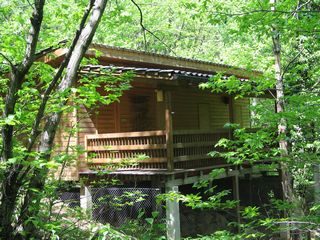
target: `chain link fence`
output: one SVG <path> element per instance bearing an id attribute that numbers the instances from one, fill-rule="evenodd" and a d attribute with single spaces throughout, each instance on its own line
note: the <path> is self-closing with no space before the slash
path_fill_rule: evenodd
<path id="1" fill-rule="evenodd" d="M 60 196 L 61 201 L 69 207 L 73 208 L 78 207 L 80 207 L 80 191 L 69 191 L 67 192 L 62 192 Z"/>
<path id="2" fill-rule="evenodd" d="M 152 212 L 159 212 L 157 219 L 161 219 L 166 215 L 161 205 L 157 204 L 156 197 L 161 193 L 161 189 L 157 188 L 150 188 L 106 187 L 101 187 L 99 188 L 92 188 L 92 201 L 93 205 L 92 216 L 94 220 L 103 224 L 109 223 L 114 226 L 118 227 L 130 220 L 137 220 L 139 217 L 148 218 L 152 217 Z M 64 203 L 70 207 L 80 207 L 80 190 L 76 191 L 64 192 L 60 195 L 60 198 Z"/>
<path id="3" fill-rule="evenodd" d="M 161 208 L 156 203 L 156 197 L 161 193 L 160 189 L 156 188 L 111 188 L 106 187 L 102 188 L 96 188 L 92 189 L 93 213 L 93 219 L 101 223 L 109 223 L 114 226 L 119 227 L 128 220 L 137 219 L 141 214 L 139 213 L 144 212 L 143 217 L 151 217 L 152 212 L 157 211 L 161 213 Z"/>

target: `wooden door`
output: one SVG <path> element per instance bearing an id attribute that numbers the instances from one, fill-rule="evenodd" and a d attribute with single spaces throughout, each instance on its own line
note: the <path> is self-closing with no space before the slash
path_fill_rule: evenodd
<path id="1" fill-rule="evenodd" d="M 133 131 L 146 131 L 151 129 L 150 116 L 150 97 L 148 96 L 143 96 L 139 95 L 141 96 L 132 96 L 131 99 L 132 108 L 133 120 L 132 118 L 133 124 Z"/>
<path id="2" fill-rule="evenodd" d="M 210 129 L 210 104 L 206 103 L 201 103 L 199 104 L 198 105 L 199 126 L 199 129 L 203 130 L 207 130 Z"/>

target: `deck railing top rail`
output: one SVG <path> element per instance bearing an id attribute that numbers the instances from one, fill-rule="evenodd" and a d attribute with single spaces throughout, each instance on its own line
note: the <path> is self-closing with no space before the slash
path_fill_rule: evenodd
<path id="1" fill-rule="evenodd" d="M 150 131 L 132 132 L 113 133 L 101 134 L 90 134 L 86 135 L 86 138 L 89 139 L 96 139 L 113 138 L 117 138 L 136 137 L 141 137 L 156 136 L 160 136 L 165 135 L 165 131 L 161 130 L 157 130 L 155 131 Z"/>
<path id="2" fill-rule="evenodd" d="M 195 129 L 197 130 L 175 130 L 173 131 L 173 135 L 181 135 L 198 134 L 216 134 L 223 133 L 227 133 L 230 131 L 227 129 L 223 129 L 213 130 L 215 131 L 211 130 L 201 130 Z"/>

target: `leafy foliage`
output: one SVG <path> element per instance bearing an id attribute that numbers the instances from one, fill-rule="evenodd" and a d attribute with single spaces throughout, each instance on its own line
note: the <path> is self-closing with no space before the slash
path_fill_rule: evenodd
<path id="1" fill-rule="evenodd" d="M 291 173 L 294 177 L 294 189 L 299 199 L 299 206 L 305 214 L 294 219 L 319 224 L 319 203 L 314 202 L 313 193 L 310 189 L 314 186 L 315 167 L 319 166 L 319 83 L 320 73 L 319 62 L 320 56 L 319 33 L 319 1 L 278 1 L 276 11 L 271 11 L 269 1 L 213 0 L 196 1 L 188 0 L 173 1 L 165 0 L 149 0 L 138 2 L 143 14 L 142 20 L 137 7 L 130 0 L 109 1 L 107 10 L 94 38 L 95 42 L 153 52 L 199 59 L 265 71 L 251 79 L 244 81 L 235 76 L 223 77 L 224 73 L 219 73 L 199 87 L 218 93 L 226 92 L 240 98 L 247 95 L 260 97 L 266 94 L 273 99 L 274 75 L 271 35 L 275 33 L 270 30 L 276 24 L 281 35 L 283 73 L 285 92 L 286 111 L 281 114 L 274 114 L 272 100 L 260 100 L 251 110 L 253 114 L 253 125 L 259 129 L 253 133 L 230 124 L 234 134 L 234 140 L 223 139 L 216 146 L 224 151 L 209 153 L 213 156 L 219 156 L 234 164 L 253 163 L 262 160 L 274 160 L 287 162 Z M 98 226 L 86 220 L 79 212 L 61 207 L 66 213 L 56 212 L 56 207 L 59 203 L 56 190 L 62 183 L 49 174 L 43 191 L 27 188 L 33 173 L 46 169 L 60 173 L 83 153 L 81 147 L 71 146 L 64 152 L 54 155 L 50 161 L 46 161 L 38 151 L 30 151 L 25 147 L 31 136 L 36 112 L 56 70 L 46 63 L 41 61 L 33 63 L 16 95 L 17 99 L 14 113 L 0 119 L 0 128 L 7 126 L 14 126 L 13 157 L 0 164 L 0 179 L 2 183 L 7 178 L 6 171 L 13 167 L 23 166 L 25 170 L 21 175 L 25 177 L 22 188 L 18 192 L 17 204 L 14 215 L 19 217 L 19 209 L 23 207 L 23 197 L 27 190 L 36 194 L 29 208 L 39 213 L 28 219 L 47 238 L 56 238 L 68 235 L 68 239 L 117 237 L 123 239 L 127 237 L 107 226 Z M 28 0 L 0 1 L 0 4 L 0 110 L 3 114 L 5 107 L 5 98 L 11 78 L 9 72 L 23 60 L 27 44 L 26 37 L 28 33 L 33 6 Z M 80 85 L 70 88 L 63 92 L 55 92 L 50 96 L 45 111 L 45 116 L 62 111 L 68 115 L 84 106 L 93 110 L 101 104 L 108 104 L 117 101 L 122 92 L 130 88 L 129 83 L 132 73 L 128 73 L 115 78 L 110 71 L 103 77 L 84 76 L 80 81 Z M 58 0 L 46 2 L 45 13 L 37 47 L 37 52 L 50 48 L 69 46 L 88 1 Z M 215 188 L 205 189 L 210 196 L 207 202 L 199 194 L 183 195 L 171 193 L 161 199 L 176 199 L 196 209 L 230 207 L 235 203 L 221 201 L 229 191 L 215 192 Z M 244 235 L 236 235 L 222 231 L 200 239 L 243 239 Z M 289 156 L 281 159 L 276 144 L 283 137 L 289 142 Z M 277 121 L 284 116 L 288 124 L 287 136 L 276 136 Z M 268 218 L 243 225 L 243 230 L 266 225 L 274 222 Z M 278 200 L 271 200 L 280 212 L 292 208 L 292 204 Z M 245 208 L 244 218 L 253 218 L 259 215 L 256 208 Z M 76 132 L 79 126 L 75 124 L 66 130 L 70 139 Z M 246 238 L 256 238 L 261 237 L 255 230 L 250 233 L 244 231 Z M 208 182 L 200 182 L 195 186 L 198 190 L 208 187 Z M 85 59 L 82 64 L 97 63 L 92 59 Z M 152 217 L 147 221 L 153 230 L 155 225 Z M 79 219 L 78 225 L 64 216 Z M 12 222 L 17 229 L 21 225 L 20 220 Z M 72 104 L 60 105 L 68 99 Z M 66 45 L 59 43 L 63 39 L 68 40 Z M 101 88 L 106 91 L 107 95 L 101 94 Z M 82 229 L 84 222 L 89 228 Z M 137 156 L 142 160 L 148 156 Z M 0 147 L 4 140 L 0 137 Z"/>

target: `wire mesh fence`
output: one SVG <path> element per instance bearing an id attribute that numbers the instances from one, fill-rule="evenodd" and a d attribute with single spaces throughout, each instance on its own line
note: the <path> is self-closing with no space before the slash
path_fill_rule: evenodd
<path id="1" fill-rule="evenodd" d="M 71 191 L 69 192 L 62 192 L 60 196 L 61 201 L 69 207 L 73 208 L 76 207 L 80 207 L 80 191 Z"/>
<path id="2" fill-rule="evenodd" d="M 111 188 L 106 187 L 102 188 L 96 188 L 92 189 L 93 215 L 93 219 L 101 223 L 109 223 L 115 226 L 119 227 L 124 223 L 129 220 L 137 219 L 141 212 L 144 212 L 144 217 L 151 217 L 152 212 L 157 211 L 161 213 L 161 208 L 156 203 L 156 197 L 161 193 L 160 189 L 156 188 Z"/>
<path id="3" fill-rule="evenodd" d="M 151 217 L 153 212 L 158 212 L 157 219 L 163 219 L 165 214 L 161 205 L 157 204 L 156 197 L 161 193 L 161 189 L 157 188 L 149 188 L 107 187 L 91 188 L 92 204 L 92 219 L 103 224 L 109 223 L 114 226 L 118 227 L 131 220 L 138 220 L 142 217 L 143 219 Z M 76 191 L 68 192 L 61 192 L 60 198 L 64 203 L 70 207 L 80 207 L 80 190 Z"/>

